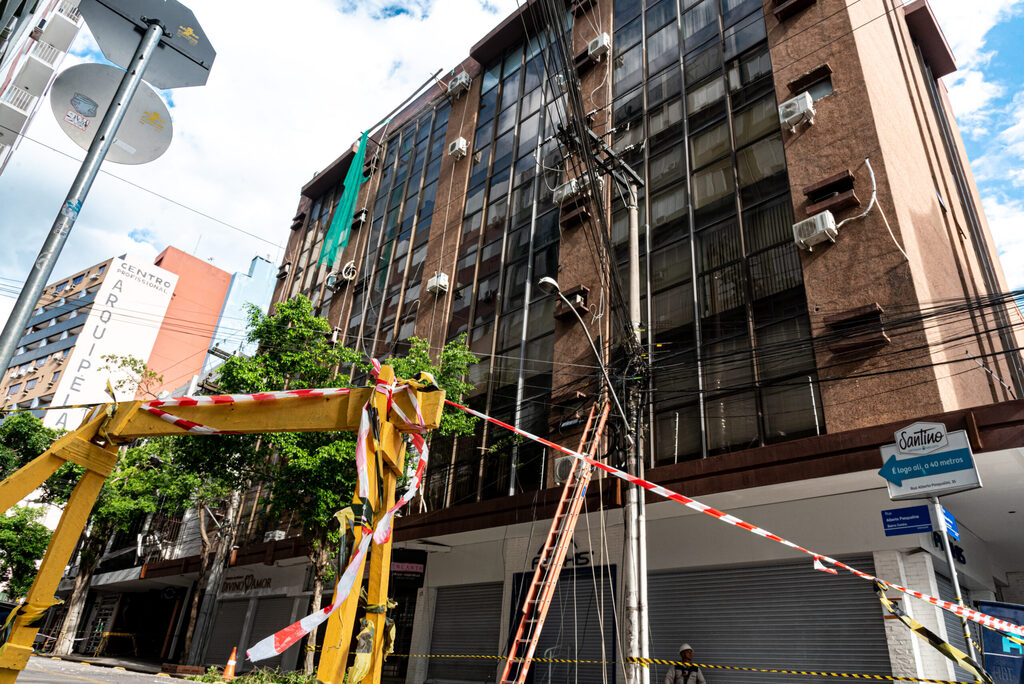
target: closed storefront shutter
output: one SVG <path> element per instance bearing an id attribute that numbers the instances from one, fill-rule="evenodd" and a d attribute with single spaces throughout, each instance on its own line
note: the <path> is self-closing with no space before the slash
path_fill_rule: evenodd
<path id="1" fill-rule="evenodd" d="M 248 599 L 233 601 L 219 601 L 206 653 L 205 662 L 220 667 L 224 667 L 232 649 L 243 646 L 239 642 L 249 602 Z"/>
<path id="2" fill-rule="evenodd" d="M 438 588 L 435 602 L 430 655 L 452 654 L 493 656 L 499 652 L 501 603 L 503 586 L 501 582 Z M 498 661 L 493 659 L 447 659 L 431 658 L 428 668 L 428 682 L 493 682 L 497 675 Z"/>
<path id="3" fill-rule="evenodd" d="M 266 598 L 260 599 L 257 605 L 249 637 L 247 647 L 291 624 L 291 613 L 294 599 L 289 597 L 281 597 L 277 598 Z M 281 666 L 283 654 L 257 663 L 258 667 L 264 669 L 275 669 Z"/>
<path id="4" fill-rule="evenodd" d="M 649 582 L 651 656 L 655 658 L 678 660 L 678 647 L 685 642 L 694 646 L 694 662 L 721 665 L 887 675 L 891 669 L 881 610 L 871 583 L 840 570 L 837 576 L 813 570 L 809 560 L 792 563 L 651 574 Z M 709 684 L 785 684 L 793 676 L 708 669 L 703 672 Z M 872 557 L 843 559 L 855 568 L 874 573 Z M 667 666 L 652 667 L 651 682 L 662 682 Z M 825 684 L 831 680 L 800 676 L 800 684 Z"/>
<path id="5" fill-rule="evenodd" d="M 613 588 L 615 584 L 614 567 L 584 567 L 563 570 L 556 586 L 534 656 L 540 658 L 588 661 L 614 661 L 616 657 L 614 601 Z M 600 663 L 569 663 L 535 662 L 530 669 L 529 680 L 537 684 L 552 682 L 572 682 L 576 684 L 602 684 L 603 680 Z M 533 577 L 532 573 L 523 573 L 514 577 L 510 633 L 513 637 L 518 628 L 525 593 Z M 616 682 L 614 664 L 606 664 L 607 682 Z"/>
<path id="6" fill-rule="evenodd" d="M 943 609 L 942 613 L 947 635 L 947 641 L 952 645 L 964 653 L 970 654 L 959 616 Z M 956 599 L 951 580 L 942 575 L 936 574 L 936 578 L 939 591 L 939 599 L 955 603 Z M 974 676 L 958 666 L 955 666 L 956 677 L 957 681 L 972 681 Z M 961 595 L 965 605 L 970 606 L 969 592 L 962 588 Z M 975 625 L 969 623 L 975 642 L 980 644 L 980 637 L 974 630 Z M 980 654 L 975 654 L 980 663 Z"/>

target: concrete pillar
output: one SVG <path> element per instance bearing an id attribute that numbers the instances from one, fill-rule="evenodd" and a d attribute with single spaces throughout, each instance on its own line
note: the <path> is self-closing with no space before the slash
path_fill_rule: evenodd
<path id="1" fill-rule="evenodd" d="M 426 585 L 418 590 L 410 650 L 411 654 L 427 654 L 430 650 L 434 608 L 437 592 L 436 588 Z M 406 684 L 423 684 L 426 680 L 428 672 L 429 658 L 410 658 L 407 671 Z M 425 580 L 429 580 L 429 571 L 430 565 L 428 561 Z"/>

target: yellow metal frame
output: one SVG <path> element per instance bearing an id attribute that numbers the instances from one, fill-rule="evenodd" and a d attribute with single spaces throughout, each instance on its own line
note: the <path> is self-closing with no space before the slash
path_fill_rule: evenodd
<path id="1" fill-rule="evenodd" d="M 55 592 L 104 482 L 116 465 L 119 445 L 139 438 L 190 434 L 140 408 L 143 402 L 133 401 L 106 405 L 93 410 L 79 428 L 59 438 L 48 450 L 0 483 L 0 512 L 6 511 L 30 494 L 67 461 L 87 469 L 71 495 L 47 549 L 35 579 L 14 622 L 10 637 L 0 648 L 0 684 L 12 684 L 28 662 L 38 629 L 35 624 L 54 600 Z M 280 432 L 357 431 L 363 406 L 371 399 L 381 417 L 387 416 L 387 396 L 370 388 L 358 388 L 345 395 L 285 398 L 269 402 L 174 407 L 171 412 L 177 417 L 231 432 L 248 434 Z M 400 435 L 412 429 L 393 414 L 381 422 L 380 445 L 372 444 L 369 453 L 382 455 L 379 465 L 375 456 L 368 459 L 370 484 L 380 481 L 385 501 L 379 501 L 377 486 L 371 486 L 370 503 L 378 515 L 394 504 L 396 480 L 403 472 L 405 447 Z M 324 684 L 342 683 L 355 619 L 359 592 L 355 591 L 329 620 L 317 676 Z M 368 605 L 386 604 L 391 550 L 391 544 L 370 547 Z M 444 403 L 444 391 L 414 392 L 427 431 L 437 427 Z M 377 684 L 380 680 L 385 615 L 371 613 L 366 616 L 375 624 L 373 669 L 364 681 Z M 395 392 L 393 400 L 406 416 L 416 416 L 410 395 Z M 389 384 L 395 377 L 392 367 L 383 366 L 378 380 Z"/>

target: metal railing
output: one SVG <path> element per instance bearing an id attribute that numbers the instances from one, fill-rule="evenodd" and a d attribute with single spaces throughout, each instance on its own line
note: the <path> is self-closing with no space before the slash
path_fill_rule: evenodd
<path id="1" fill-rule="evenodd" d="M 30 93 L 17 87 L 9 86 L 0 96 L 0 104 L 6 104 L 24 113 L 28 113 L 37 98 Z"/>
<path id="2" fill-rule="evenodd" d="M 77 0 L 63 0 L 57 8 L 57 12 L 63 15 L 76 23 L 80 20 L 81 16 Z"/>
<path id="3" fill-rule="evenodd" d="M 30 54 L 44 62 L 50 66 L 54 66 L 57 60 L 62 53 L 59 49 L 47 43 L 38 40 L 31 49 Z"/>

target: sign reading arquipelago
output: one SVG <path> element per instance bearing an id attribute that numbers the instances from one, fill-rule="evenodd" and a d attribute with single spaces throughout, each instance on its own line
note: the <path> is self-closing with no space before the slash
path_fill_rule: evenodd
<path id="1" fill-rule="evenodd" d="M 879 473 L 887 482 L 891 500 L 927 498 L 981 487 L 981 481 L 975 466 L 966 431 L 947 432 L 945 425 L 938 423 L 919 422 L 895 432 L 895 443 L 881 447 L 883 466 Z"/>

